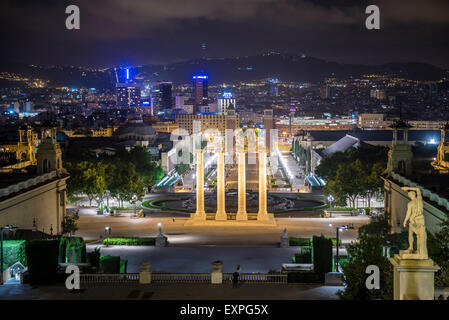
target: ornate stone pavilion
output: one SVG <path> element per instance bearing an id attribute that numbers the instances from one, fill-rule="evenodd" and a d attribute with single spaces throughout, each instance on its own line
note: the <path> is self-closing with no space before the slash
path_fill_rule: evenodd
<path id="1" fill-rule="evenodd" d="M 256 220 L 248 219 L 246 207 L 246 153 L 245 148 L 243 143 L 237 143 L 236 152 L 236 156 L 238 168 L 238 208 L 235 214 L 235 220 L 230 218 L 225 208 L 225 148 L 220 145 L 213 150 L 217 153 L 217 210 L 213 219 L 209 219 L 205 211 L 204 198 L 204 149 L 196 149 L 196 156 L 197 159 L 196 172 L 197 185 L 196 190 L 196 212 L 191 214 L 190 218 L 185 225 L 214 225 L 219 226 L 230 225 L 235 226 L 239 225 L 276 226 L 274 215 L 267 212 L 267 158 L 266 147 L 262 144 L 258 144 L 256 151 L 257 151 L 259 166 L 259 207 Z"/>

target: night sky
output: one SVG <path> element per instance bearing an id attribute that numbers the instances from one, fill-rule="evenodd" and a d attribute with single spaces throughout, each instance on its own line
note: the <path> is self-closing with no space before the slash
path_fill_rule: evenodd
<path id="1" fill-rule="evenodd" d="M 344 0 L 135 0 L 35 1 L 2 0 L 0 6 L 1 60 L 50 65 L 70 65 L 103 66 L 171 63 L 201 57 L 201 43 L 207 43 L 207 57 L 228 57 L 257 54 L 267 51 L 301 53 L 336 62 L 374 64 L 397 61 L 402 62 L 416 61 L 429 63 L 449 69 L 449 0 Z M 78 4 L 81 14 L 81 30 L 67 30 L 65 26 L 65 7 L 70 4 Z M 379 5 L 381 14 L 381 29 L 369 31 L 365 27 L 365 7 L 371 4 Z"/>

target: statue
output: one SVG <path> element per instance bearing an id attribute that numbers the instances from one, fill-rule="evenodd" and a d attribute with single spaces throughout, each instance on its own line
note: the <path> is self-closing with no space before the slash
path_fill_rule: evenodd
<path id="1" fill-rule="evenodd" d="M 402 258 L 411 259 L 428 259 L 427 244 L 427 237 L 425 225 L 425 221 L 423 213 L 423 203 L 420 189 L 415 187 L 402 187 L 403 190 L 408 191 L 408 195 L 411 200 L 407 206 L 407 211 L 406 216 L 404 222 L 404 229 L 409 222 L 409 248 L 406 250 L 401 250 L 400 254 Z M 417 238 L 417 251 L 414 250 L 414 238 L 413 234 L 416 234 Z"/>

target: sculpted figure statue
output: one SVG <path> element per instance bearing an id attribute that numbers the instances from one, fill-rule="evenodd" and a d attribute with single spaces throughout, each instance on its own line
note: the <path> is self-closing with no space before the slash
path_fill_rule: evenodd
<path id="1" fill-rule="evenodd" d="M 403 187 L 402 189 L 406 191 L 409 190 L 408 195 L 411 200 L 408 204 L 406 216 L 404 222 L 404 228 L 406 228 L 408 222 L 409 224 L 409 248 L 406 250 L 400 252 L 403 254 L 411 254 L 410 258 L 424 259 L 428 259 L 427 244 L 427 237 L 425 225 L 425 221 L 423 213 L 423 204 L 421 192 L 419 188 L 409 187 Z M 413 234 L 416 234 L 417 238 L 417 251 L 414 250 L 414 238 Z"/>

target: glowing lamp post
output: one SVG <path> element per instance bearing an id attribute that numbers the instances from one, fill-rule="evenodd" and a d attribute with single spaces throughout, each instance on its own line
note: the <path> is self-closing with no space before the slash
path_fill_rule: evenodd
<path id="1" fill-rule="evenodd" d="M 343 231 L 343 230 L 354 229 L 354 227 L 352 226 L 347 225 L 343 225 L 341 226 L 336 228 L 336 272 L 340 271 L 339 270 L 338 268 L 339 264 L 339 233 Z"/>
<path id="2" fill-rule="evenodd" d="M 133 200 L 134 208 L 134 216 L 136 216 L 136 209 L 137 195 L 133 195 L 132 200 Z"/>

